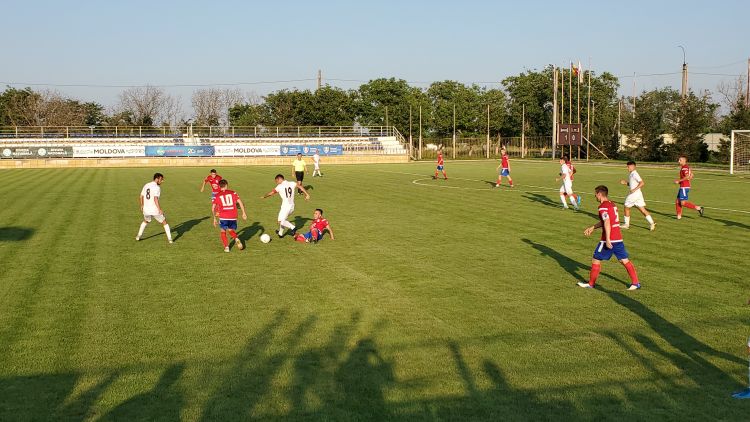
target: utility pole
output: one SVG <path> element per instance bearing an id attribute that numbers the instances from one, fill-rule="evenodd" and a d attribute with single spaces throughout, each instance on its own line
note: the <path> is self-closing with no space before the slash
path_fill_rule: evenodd
<path id="1" fill-rule="evenodd" d="M 487 107 L 487 129 L 486 148 L 486 158 L 490 159 L 490 105 L 488 102 Z"/>
<path id="2" fill-rule="evenodd" d="M 454 102 L 453 107 L 453 127 L 452 148 L 452 158 L 455 159 L 456 157 L 456 106 Z"/>
<path id="3" fill-rule="evenodd" d="M 412 152 L 413 147 L 412 128 L 412 105 L 410 105 L 409 108 L 409 142 L 410 154 L 413 158 L 413 150 Z"/>
<path id="4" fill-rule="evenodd" d="M 557 87 L 558 83 L 558 77 L 557 68 L 553 66 L 553 107 L 552 138 L 552 159 L 554 160 L 555 156 L 557 133 L 557 118 L 558 110 L 557 106 L 558 98 L 558 91 Z"/>
<path id="5" fill-rule="evenodd" d="M 586 140 L 587 138 L 586 151 L 586 160 L 589 161 L 590 136 L 591 114 L 591 67 L 589 64 L 588 79 L 587 114 L 587 133 Z"/>
<path id="6" fill-rule="evenodd" d="M 636 73 L 634 72 L 633 78 L 633 82 L 632 111 L 633 118 L 635 119 L 636 107 Z"/>
<path id="7" fill-rule="evenodd" d="M 319 90 L 322 86 L 322 72 L 319 68 L 317 76 L 317 89 Z"/>
<path id="8" fill-rule="evenodd" d="M 419 108 L 419 144 L 418 159 L 421 160 L 422 158 L 422 108 L 420 103 Z"/>
<path id="9" fill-rule="evenodd" d="M 685 48 L 681 45 L 677 47 L 682 48 L 683 54 L 682 77 L 681 96 L 683 99 L 686 98 L 688 91 L 688 68 L 686 63 L 686 59 Z"/>
<path id="10" fill-rule="evenodd" d="M 573 66 L 572 61 L 570 67 L 569 88 L 569 124 L 572 124 L 572 95 L 573 89 L 572 91 Z"/>
<path id="11" fill-rule="evenodd" d="M 622 97 L 618 102 L 618 109 L 617 126 L 617 130 L 618 148 L 620 147 L 622 143 L 621 136 L 621 121 L 622 101 Z"/>
<path id="12" fill-rule="evenodd" d="M 389 126 L 388 111 L 388 106 L 385 106 L 385 126 L 387 127 Z"/>
<path id="13" fill-rule="evenodd" d="M 522 104 L 522 122 L 521 141 L 521 158 L 525 158 L 525 104 L 526 103 Z"/>
<path id="14" fill-rule="evenodd" d="M 746 97 L 745 95 L 746 106 L 750 107 L 750 58 L 748 58 L 747 78 L 746 89 Z"/>

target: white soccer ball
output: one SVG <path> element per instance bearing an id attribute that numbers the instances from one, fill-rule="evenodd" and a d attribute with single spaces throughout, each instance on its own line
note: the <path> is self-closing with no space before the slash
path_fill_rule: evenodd
<path id="1" fill-rule="evenodd" d="M 260 241 L 263 243 L 268 243 L 271 241 L 271 237 L 270 235 L 266 233 L 267 234 L 262 234 L 260 237 Z"/>

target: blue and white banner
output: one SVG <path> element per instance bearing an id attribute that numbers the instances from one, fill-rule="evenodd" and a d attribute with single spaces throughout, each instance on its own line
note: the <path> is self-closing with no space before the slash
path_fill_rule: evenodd
<path id="1" fill-rule="evenodd" d="M 277 156 L 281 155 L 281 147 L 278 145 L 214 145 L 214 156 L 221 157 L 233 157 L 256 156 Z"/>
<path id="2" fill-rule="evenodd" d="M 134 157 L 143 157 L 145 154 L 145 147 L 128 145 L 122 146 L 111 146 L 94 145 L 92 146 L 74 146 L 72 149 L 72 155 L 76 158 L 93 158 Z"/>
<path id="3" fill-rule="evenodd" d="M 214 146 L 145 146 L 145 156 L 150 157 L 210 157 L 214 155 Z"/>
<path id="4" fill-rule="evenodd" d="M 343 155 L 343 145 L 304 145 L 306 146 L 298 145 L 281 145 L 281 155 L 286 156 L 291 156 L 299 154 L 310 156 L 315 154 L 316 152 L 320 155 Z"/>

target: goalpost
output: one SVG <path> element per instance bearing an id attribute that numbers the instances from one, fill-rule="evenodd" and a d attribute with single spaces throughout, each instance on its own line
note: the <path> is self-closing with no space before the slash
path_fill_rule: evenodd
<path id="1" fill-rule="evenodd" d="M 737 171 L 750 171 L 750 130 L 732 130 L 731 134 L 730 153 L 730 174 L 734 174 Z"/>

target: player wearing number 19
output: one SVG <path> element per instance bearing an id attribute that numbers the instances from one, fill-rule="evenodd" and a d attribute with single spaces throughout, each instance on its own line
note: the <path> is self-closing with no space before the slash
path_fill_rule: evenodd
<path id="1" fill-rule="evenodd" d="M 584 236 L 590 236 L 596 228 L 602 228 L 602 234 L 601 239 L 594 252 L 590 274 L 589 283 L 578 282 L 578 286 L 585 288 L 594 288 L 601 268 L 601 261 L 608 261 L 613 254 L 626 269 L 630 277 L 631 283 L 627 290 L 636 290 L 641 288 L 635 268 L 630 260 L 623 241 L 617 207 L 608 197 L 608 187 L 601 185 L 595 188 L 595 195 L 599 205 L 598 209 L 600 221 L 596 224 L 585 229 Z"/>
<path id="2" fill-rule="evenodd" d="M 144 185 L 139 198 L 140 206 L 143 216 L 143 221 L 140 226 L 138 233 L 136 237 L 136 241 L 140 240 L 147 225 L 153 219 L 162 224 L 169 243 L 173 243 L 170 228 L 167 222 L 160 205 L 160 185 L 163 183 L 164 177 L 161 173 L 155 173 L 153 177 L 153 181 Z"/>
<path id="3" fill-rule="evenodd" d="M 263 196 L 262 199 L 278 194 L 282 197 L 282 202 L 278 217 L 279 229 L 277 233 L 280 238 L 284 236 L 284 229 L 285 227 L 289 229 L 292 236 L 294 236 L 296 232 L 296 227 L 290 222 L 288 220 L 289 215 L 294 211 L 294 196 L 295 188 L 299 189 L 305 196 L 305 200 L 309 200 L 310 198 L 309 194 L 301 183 L 298 185 L 290 181 L 286 181 L 283 175 L 277 174 L 275 178 L 277 185 L 274 189 Z"/>
<path id="4" fill-rule="evenodd" d="M 237 207 L 241 208 L 243 220 L 247 220 L 247 217 L 244 205 L 236 192 L 228 189 L 228 181 L 225 179 L 219 181 L 219 191 L 214 198 L 212 206 L 212 214 L 214 215 L 213 224 L 215 228 L 217 225 L 217 216 L 219 220 L 218 224 L 221 230 L 221 239 L 225 252 L 230 252 L 227 234 L 233 238 L 238 249 L 243 250 L 244 246 L 238 237 L 236 232 L 237 228 Z"/>

